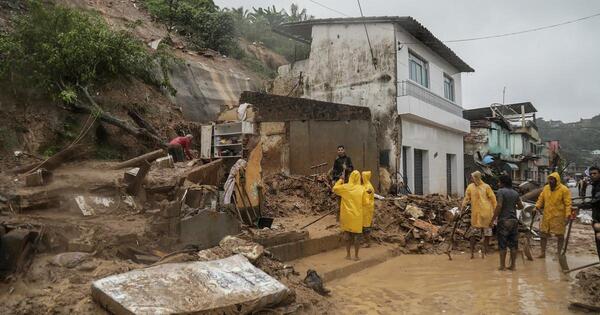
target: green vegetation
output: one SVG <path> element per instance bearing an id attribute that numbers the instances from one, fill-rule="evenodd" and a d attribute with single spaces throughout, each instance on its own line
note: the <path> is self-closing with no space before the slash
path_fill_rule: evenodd
<path id="1" fill-rule="evenodd" d="M 579 166 L 583 166 L 600 165 L 600 157 L 590 154 L 595 150 L 600 150 L 600 114 L 590 119 L 583 119 L 579 122 L 567 123 L 560 121 L 547 121 L 541 118 L 536 120 L 540 135 L 544 141 L 559 140 L 561 147 L 561 151 L 568 162 L 572 162 Z"/>
<path id="2" fill-rule="evenodd" d="M 243 7 L 228 9 L 227 11 L 231 13 L 235 20 L 236 29 L 239 36 L 243 37 L 252 42 L 259 42 L 279 54 L 283 55 L 287 60 L 292 61 L 301 60 L 307 58 L 310 50 L 309 46 L 298 42 L 273 32 L 272 29 L 283 23 L 303 21 L 314 18 L 307 13 L 306 9 L 300 9 L 298 5 L 292 4 L 288 13 L 284 8 L 279 10 L 274 6 L 267 8 L 252 8 L 252 13 Z"/>
<path id="3" fill-rule="evenodd" d="M 145 0 L 145 5 L 149 12 L 161 21 L 167 24 L 168 29 L 174 31 L 185 37 L 187 42 L 195 49 L 208 48 L 229 54 L 236 47 L 235 36 L 234 21 L 232 15 L 225 11 L 219 10 L 212 0 Z"/>
<path id="4" fill-rule="evenodd" d="M 280 35 L 273 32 L 272 28 L 282 23 L 303 21 L 312 18 L 307 14 L 306 9 L 300 9 L 298 5 L 292 4 L 289 11 L 278 9 L 274 6 L 267 8 L 253 8 L 251 12 L 243 7 L 219 9 L 212 0 L 144 0 L 145 5 L 149 12 L 159 20 L 167 24 L 169 30 L 183 36 L 193 49 L 212 49 L 231 56 L 242 61 L 250 68 L 260 74 L 273 77 L 275 69 L 268 69 L 254 57 L 250 56 L 241 49 L 236 41 L 236 37 L 242 37 L 252 42 L 260 42 L 270 49 L 292 61 L 304 59 L 308 56 L 310 47 Z"/>
<path id="5" fill-rule="evenodd" d="M 126 33 L 112 31 L 104 21 L 96 15 L 58 6 L 47 6 L 37 2 L 31 2 L 28 12 L 15 18 L 14 27 L 8 34 L 0 34 L 0 78 L 15 86 L 43 91 L 67 104 L 79 103 L 82 94 L 91 99 L 89 88 L 103 84 L 118 77 L 135 77 L 156 85 L 167 85 L 155 74 L 155 58 L 149 54 L 143 44 Z"/>

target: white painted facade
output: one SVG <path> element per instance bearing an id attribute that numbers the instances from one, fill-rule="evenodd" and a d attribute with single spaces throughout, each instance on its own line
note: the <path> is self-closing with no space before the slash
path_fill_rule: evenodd
<path id="1" fill-rule="evenodd" d="M 423 194 L 434 193 L 463 195 L 464 189 L 463 136 L 470 131 L 470 123 L 462 117 L 461 73 L 446 60 L 413 37 L 399 25 L 391 21 L 366 24 L 377 65 L 373 65 L 363 23 L 337 23 L 312 25 L 311 53 L 306 67 L 303 72 L 303 97 L 332 102 L 370 107 L 377 130 L 380 154 L 389 154 L 388 169 L 394 178 L 405 178 L 410 190 L 415 193 L 415 149 L 423 153 Z M 429 70 L 429 87 L 423 87 L 409 78 L 409 51 L 427 62 Z M 444 74 L 452 78 L 454 83 L 454 102 L 444 98 Z M 451 168 L 451 191 L 448 191 L 447 172 Z M 402 156 L 403 147 L 407 157 Z"/>

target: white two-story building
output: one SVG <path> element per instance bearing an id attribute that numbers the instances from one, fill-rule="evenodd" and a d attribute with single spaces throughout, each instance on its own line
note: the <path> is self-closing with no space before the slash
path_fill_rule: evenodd
<path id="1" fill-rule="evenodd" d="M 421 194 L 434 193 L 462 194 L 464 187 L 463 154 L 463 136 L 469 132 L 469 122 L 462 118 L 461 93 L 461 73 L 475 71 L 416 20 L 411 17 L 367 17 L 363 18 L 321 19 L 280 25 L 275 31 L 297 40 L 311 45 L 310 58 L 281 67 L 274 85 L 274 93 L 287 94 L 319 100 L 369 107 L 377 130 L 380 165 L 389 171 L 392 181 L 404 181 L 413 193 Z"/>

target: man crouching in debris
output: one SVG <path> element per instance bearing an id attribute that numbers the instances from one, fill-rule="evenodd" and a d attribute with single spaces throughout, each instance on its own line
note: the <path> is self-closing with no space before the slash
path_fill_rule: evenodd
<path id="1" fill-rule="evenodd" d="M 362 233 L 363 221 L 363 210 L 362 208 L 365 189 L 360 183 L 361 179 L 360 173 L 354 169 L 350 175 L 348 183 L 344 185 L 344 176 L 340 177 L 333 187 L 333 192 L 341 197 L 340 210 L 340 226 L 346 237 L 346 246 L 347 254 L 346 259 L 350 260 L 351 258 L 350 249 L 354 244 L 355 254 L 354 260 L 359 260 L 360 237 Z"/>
<path id="2" fill-rule="evenodd" d="M 537 258 L 545 258 L 548 237 L 552 234 L 556 235 L 557 243 L 557 254 L 560 255 L 564 244 L 564 237 L 566 224 L 571 214 L 571 207 L 572 203 L 570 190 L 566 186 L 561 183 L 560 175 L 555 171 L 548 178 L 548 183 L 543 189 L 536 203 L 534 211 L 538 211 L 538 209 L 544 209 L 542 221 L 540 225 L 541 237 L 541 255 Z"/>
<path id="3" fill-rule="evenodd" d="M 471 256 L 472 260 L 474 257 L 475 245 L 477 238 L 476 232 L 480 230 L 483 235 L 483 242 L 482 259 L 487 253 L 490 238 L 493 234 L 491 226 L 493 213 L 496 206 L 496 198 L 490 186 L 482 181 L 480 172 L 476 171 L 471 174 L 472 183 L 467 187 L 461 208 L 461 212 L 463 211 L 467 204 L 471 203 L 471 233 L 469 233 Z"/>
<path id="4" fill-rule="evenodd" d="M 499 270 L 504 270 L 507 251 L 507 246 L 510 250 L 510 261 L 509 270 L 516 270 L 516 263 L 518 244 L 518 221 L 516 209 L 523 209 L 523 205 L 518 193 L 512 187 L 512 180 L 510 176 L 506 175 L 502 175 L 499 179 L 500 184 L 500 188 L 497 192 L 497 203 L 490 227 L 492 226 L 494 221 L 497 219 L 497 237 L 499 249 L 500 263 Z"/>
<path id="5" fill-rule="evenodd" d="M 190 151 L 191 144 L 193 137 L 191 134 L 188 134 L 184 137 L 177 137 L 170 141 L 168 145 L 168 153 L 172 157 L 174 162 L 184 162 L 186 157 L 192 161 L 193 157 Z M 185 157 L 184 155 L 185 152 Z"/>
<path id="6" fill-rule="evenodd" d="M 594 166 L 589 168 L 589 171 L 592 183 L 592 196 L 591 200 L 587 201 L 579 206 L 579 209 L 592 209 L 592 217 L 593 221 L 592 225 L 594 232 L 595 243 L 596 243 L 597 254 L 600 260 L 600 168 Z"/>

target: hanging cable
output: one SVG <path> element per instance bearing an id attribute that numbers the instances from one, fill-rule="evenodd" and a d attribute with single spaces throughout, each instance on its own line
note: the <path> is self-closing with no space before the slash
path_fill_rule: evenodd
<path id="1" fill-rule="evenodd" d="M 377 60 L 374 56 L 374 55 L 368 32 L 366 23 L 364 19 L 365 19 L 360 2 L 360 0 L 357 0 L 361 16 L 361 17 L 363 20 L 363 24 L 365 31 L 369 47 L 371 56 L 372 63 L 375 69 L 377 69 Z"/>
<path id="2" fill-rule="evenodd" d="M 465 42 L 474 41 L 497 38 L 513 36 L 528 33 L 535 32 L 558 27 L 579 22 L 590 19 L 600 16 L 600 12 L 579 18 L 558 23 L 544 26 L 527 29 L 519 31 L 512 32 L 499 34 L 489 35 L 475 37 L 458 39 L 446 40 L 439 40 L 443 43 L 450 43 Z M 322 7 L 331 11 L 339 14 L 346 17 L 352 17 L 345 13 L 333 8 L 329 7 L 314 0 L 308 0 L 311 2 Z M 404 42 L 401 44 L 418 44 L 414 43 Z M 361 10 L 361 17 L 362 15 L 362 8 Z M 359 9 L 360 7 L 360 1 L 359 3 Z"/>
<path id="3" fill-rule="evenodd" d="M 315 4 L 331 11 L 339 14 L 346 17 L 351 17 L 351 16 L 345 13 L 327 6 L 318 2 L 313 0 L 308 0 L 311 2 Z"/>

